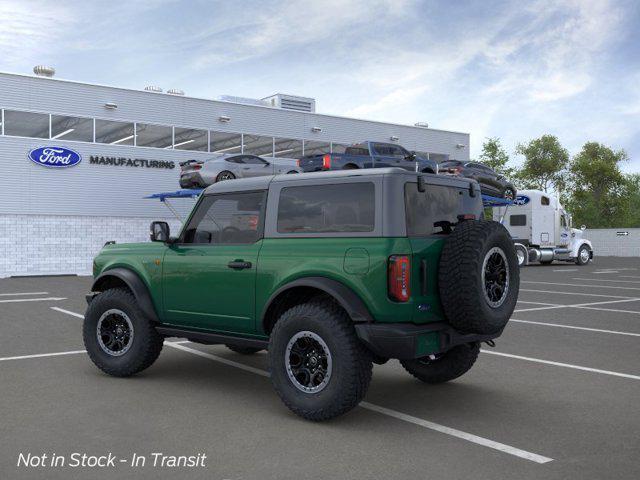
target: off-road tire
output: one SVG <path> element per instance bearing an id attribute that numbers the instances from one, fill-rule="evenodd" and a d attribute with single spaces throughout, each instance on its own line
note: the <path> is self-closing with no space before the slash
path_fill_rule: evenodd
<path id="1" fill-rule="evenodd" d="M 514 244 L 506 228 L 497 221 L 461 221 L 446 240 L 440 258 L 438 276 L 440 298 L 443 310 L 449 323 L 460 332 L 482 334 L 497 334 L 504 328 L 514 310 L 517 301 L 519 289 L 519 269 Z M 508 282 L 503 290 L 504 294 L 501 303 L 492 306 L 487 298 L 488 287 L 483 280 L 483 264 L 487 258 L 493 258 L 493 250 L 504 257 L 505 269 L 508 274 Z"/>
<path id="2" fill-rule="evenodd" d="M 423 358 L 400 361 L 405 370 L 417 379 L 429 384 L 436 384 L 446 382 L 459 377 L 471 369 L 475 362 L 479 354 L 480 348 L 478 343 L 458 345 L 434 360 Z"/>
<path id="3" fill-rule="evenodd" d="M 226 347 L 230 350 L 236 353 L 238 353 L 244 355 L 250 355 L 254 354 L 263 350 L 264 349 L 252 347 L 247 347 L 232 345 L 227 344 Z"/>
<path id="4" fill-rule="evenodd" d="M 112 376 L 125 377 L 135 374 L 151 366 L 158 357 L 162 349 L 164 339 L 156 330 L 151 320 L 147 318 L 137 304 L 135 297 L 129 290 L 122 288 L 115 288 L 104 291 L 93 298 L 86 311 L 83 326 L 83 338 L 85 347 L 90 358 L 94 364 L 104 372 Z M 101 315 L 111 309 L 117 309 L 125 313 L 129 318 L 133 326 L 133 337 L 129 350 L 120 356 L 113 356 L 103 350 L 98 341 L 97 332 L 97 326 Z"/>
<path id="5" fill-rule="evenodd" d="M 578 253 L 575 262 L 577 265 L 582 266 L 586 265 L 591 261 L 591 257 L 586 261 L 582 261 L 581 256 L 581 252 L 585 250 L 590 251 L 589 247 L 587 245 L 583 245 L 579 248 Z"/>
<path id="6" fill-rule="evenodd" d="M 270 336 L 269 355 L 271 379 L 277 393 L 285 405 L 296 414 L 310 421 L 324 421 L 343 414 L 354 408 L 366 394 L 372 375 L 372 362 L 370 354 L 358 339 L 351 320 L 345 311 L 333 301 L 325 300 L 312 300 L 289 309 L 280 316 Z M 314 393 L 306 393 L 297 388 L 287 374 L 286 365 L 286 351 L 288 343 L 297 332 L 308 331 L 320 336 L 328 347 L 332 360 L 332 372 L 328 382 L 321 391 Z"/>

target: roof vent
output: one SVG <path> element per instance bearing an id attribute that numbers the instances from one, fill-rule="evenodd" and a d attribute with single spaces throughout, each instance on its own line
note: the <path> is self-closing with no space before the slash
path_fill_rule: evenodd
<path id="1" fill-rule="evenodd" d="M 55 74 L 55 68 L 48 66 L 40 65 L 36 65 L 33 69 L 34 74 L 38 76 L 48 77 L 50 78 L 54 76 Z"/>
<path id="2" fill-rule="evenodd" d="M 145 86 L 144 89 L 146 91 L 158 93 L 162 93 L 163 91 L 162 87 L 150 85 L 149 86 Z"/>
<path id="3" fill-rule="evenodd" d="M 315 99 L 307 97 L 302 97 L 278 93 L 272 96 L 261 99 L 267 102 L 271 106 L 279 108 L 304 112 L 315 113 Z"/>
<path id="4" fill-rule="evenodd" d="M 428 128 L 429 126 L 427 122 L 416 122 L 414 125 L 417 127 L 424 128 Z"/>
<path id="5" fill-rule="evenodd" d="M 186 93 L 182 90 L 178 89 L 172 89 L 174 88 L 167 90 L 167 94 L 179 96 L 184 96 L 185 94 Z"/>

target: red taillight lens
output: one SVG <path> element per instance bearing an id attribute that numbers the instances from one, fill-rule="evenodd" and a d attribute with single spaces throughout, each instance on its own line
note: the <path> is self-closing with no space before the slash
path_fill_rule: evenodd
<path id="1" fill-rule="evenodd" d="M 300 167 L 300 159 L 297 159 L 296 162 L 297 167 Z"/>
<path id="2" fill-rule="evenodd" d="M 388 274 L 388 293 L 390 298 L 399 302 L 407 302 L 410 297 L 410 260 L 408 256 L 402 255 L 394 255 L 389 257 Z"/>
<path id="3" fill-rule="evenodd" d="M 199 170 L 203 167 L 202 166 L 201 164 L 194 164 L 193 166 L 192 164 L 192 169 L 195 170 Z"/>
<path id="4" fill-rule="evenodd" d="M 326 169 L 330 169 L 331 167 L 331 155 L 329 154 L 325 154 L 322 159 L 323 161 L 323 168 Z"/>
<path id="5" fill-rule="evenodd" d="M 452 169 L 454 174 L 457 175 L 461 174 L 462 170 L 462 167 L 455 167 Z"/>

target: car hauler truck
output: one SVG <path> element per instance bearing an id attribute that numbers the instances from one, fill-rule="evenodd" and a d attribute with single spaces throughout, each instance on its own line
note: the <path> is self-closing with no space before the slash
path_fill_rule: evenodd
<path id="1" fill-rule="evenodd" d="M 536 262 L 543 264 L 550 264 L 555 260 L 559 261 L 574 262 L 579 265 L 585 265 L 593 259 L 593 250 L 591 242 L 583 238 L 584 226 L 580 229 L 572 228 L 572 220 L 557 198 L 539 190 L 524 190 L 519 192 L 512 205 L 505 207 L 493 207 L 493 219 L 502 223 L 508 230 L 514 240 L 518 257 L 518 261 L 521 266 Z"/>

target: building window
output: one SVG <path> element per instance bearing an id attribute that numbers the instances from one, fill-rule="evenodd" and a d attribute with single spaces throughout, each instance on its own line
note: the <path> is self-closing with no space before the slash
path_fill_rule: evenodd
<path id="1" fill-rule="evenodd" d="M 331 146 L 330 142 L 326 142 L 305 140 L 304 143 L 304 155 L 307 156 L 316 155 L 320 155 L 331 152 Z"/>
<path id="2" fill-rule="evenodd" d="M 243 149 L 243 153 L 269 157 L 273 156 L 273 137 L 260 136 L 256 135 L 251 135 L 243 134 L 243 141 L 244 145 Z"/>
<path id="3" fill-rule="evenodd" d="M 301 140 L 290 139 L 280 138 L 274 138 L 274 152 L 273 156 L 283 158 L 299 158 L 303 156 L 303 141 Z"/>
<path id="4" fill-rule="evenodd" d="M 58 115 L 52 115 L 51 120 L 51 139 L 56 139 L 89 142 L 93 142 L 93 119 Z"/>
<path id="5" fill-rule="evenodd" d="M 198 151 L 208 151 L 208 134 L 206 130 L 189 129 L 176 127 L 174 135 L 174 149 Z"/>
<path id="6" fill-rule="evenodd" d="M 350 145 L 338 143 L 331 143 L 331 153 L 342 154 L 344 154 L 346 149 Z"/>
<path id="7" fill-rule="evenodd" d="M 173 131 L 172 127 L 150 124 L 136 123 L 136 146 L 160 148 L 171 148 L 173 143 Z"/>
<path id="8" fill-rule="evenodd" d="M 95 141 L 98 143 L 125 145 L 134 145 L 134 123 L 95 119 Z"/>
<path id="9" fill-rule="evenodd" d="M 229 154 L 237 154 L 242 152 L 242 135 L 235 133 L 220 132 L 210 131 L 210 153 Z"/>
<path id="10" fill-rule="evenodd" d="M 36 113 L 4 110 L 4 135 L 38 138 L 49 138 L 49 115 Z"/>
<path id="11" fill-rule="evenodd" d="M 370 232 L 374 230 L 374 216 L 375 194 L 374 183 L 346 183 L 330 185 L 316 185 L 282 188 L 278 208 L 277 229 L 278 233 L 325 233 L 348 232 Z"/>

